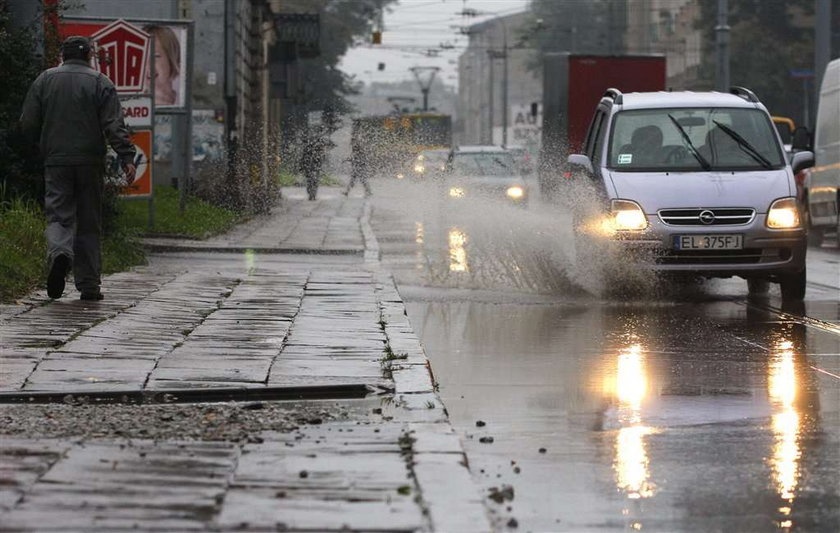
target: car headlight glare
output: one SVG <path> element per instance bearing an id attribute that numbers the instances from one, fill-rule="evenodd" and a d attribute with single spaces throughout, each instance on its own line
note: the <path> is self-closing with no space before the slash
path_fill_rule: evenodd
<path id="1" fill-rule="evenodd" d="M 421 164 L 418 164 L 414 166 L 414 171 L 417 173 L 421 173 L 421 174 L 425 172 L 425 166 Z"/>
<path id="2" fill-rule="evenodd" d="M 511 186 L 506 190 L 506 194 L 509 198 L 514 199 L 520 199 L 524 196 L 525 192 L 523 188 L 519 186 Z"/>
<path id="3" fill-rule="evenodd" d="M 465 191 L 463 188 L 459 187 L 451 187 L 449 190 L 449 196 L 453 198 L 461 198 L 465 196 Z"/>
<path id="4" fill-rule="evenodd" d="M 402 173 L 398 173 L 396 176 L 397 179 L 402 179 L 404 178 L 404 174 Z"/>
<path id="5" fill-rule="evenodd" d="M 766 223 L 768 228 L 775 229 L 791 229 L 800 227 L 801 222 L 798 209 L 795 198 L 783 198 L 774 201 L 771 205 L 768 211 Z"/>
<path id="6" fill-rule="evenodd" d="M 646 229 L 648 225 L 647 218 L 642 209 L 637 203 L 626 200 L 612 200 L 611 207 L 612 221 L 617 231 L 637 231 Z"/>

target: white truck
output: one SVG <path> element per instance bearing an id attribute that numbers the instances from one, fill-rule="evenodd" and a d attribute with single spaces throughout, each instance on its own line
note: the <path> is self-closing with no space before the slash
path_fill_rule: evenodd
<path id="1" fill-rule="evenodd" d="M 805 192 L 805 208 L 807 216 L 810 242 L 817 245 L 821 243 L 826 230 L 836 230 L 840 224 L 838 213 L 840 209 L 840 59 L 835 59 L 828 64 L 821 87 L 814 141 L 815 165 L 810 171 L 804 182 Z"/>

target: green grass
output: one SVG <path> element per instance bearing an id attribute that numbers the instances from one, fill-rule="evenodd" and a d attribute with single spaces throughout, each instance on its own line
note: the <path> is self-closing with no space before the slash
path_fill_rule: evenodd
<path id="1" fill-rule="evenodd" d="M 183 215 L 179 209 L 179 192 L 171 187 L 155 186 L 154 203 L 155 208 L 154 227 L 150 230 L 148 226 L 148 204 L 144 201 L 125 201 L 121 204 L 118 226 L 130 232 L 148 233 L 154 235 L 176 235 L 202 239 L 228 230 L 242 220 L 241 216 L 232 211 L 218 207 L 193 197 L 187 199 L 186 207 Z"/>
<path id="2" fill-rule="evenodd" d="M 28 293 L 35 287 L 44 286 L 46 278 L 45 258 L 46 254 L 46 244 L 44 233 L 46 222 L 43 212 L 36 203 L 14 199 L 0 204 L 0 302 L 12 302 Z M 152 234 L 174 234 L 202 238 L 225 231 L 241 220 L 240 216 L 231 211 L 217 207 L 194 198 L 188 200 L 185 212 L 182 217 L 178 208 L 178 191 L 168 187 L 157 187 L 155 195 L 156 222 Z M 147 232 L 147 203 L 139 201 L 120 201 L 119 210 L 114 230 L 104 237 L 102 245 L 102 271 L 106 274 L 127 270 L 133 266 L 145 263 L 145 254 L 138 236 Z"/>
<path id="3" fill-rule="evenodd" d="M 304 176 L 283 171 L 278 175 L 277 182 L 279 186 L 284 187 L 305 186 L 305 181 Z M 342 186 L 345 184 L 330 173 L 324 173 L 319 181 L 319 186 L 327 187 L 338 186 Z"/>
<path id="4" fill-rule="evenodd" d="M 44 234 L 46 226 L 46 220 L 41 209 L 37 204 L 15 199 L 0 206 L 0 242 L 4 243 L 0 252 L 0 302 L 12 302 L 28 293 L 34 288 L 45 285 L 46 275 L 46 242 Z M 126 270 L 133 266 L 145 263 L 145 255 L 136 232 L 120 226 L 118 221 L 118 228 L 103 239 L 102 248 L 102 265 L 103 275 Z"/>
<path id="5" fill-rule="evenodd" d="M 29 289 L 45 278 L 44 268 L 46 244 L 44 233 L 46 225 L 45 219 L 39 207 L 33 202 L 24 202 L 20 200 L 13 200 L 0 206 L 0 240 L 3 244 L 0 250 L 0 302 L 9 302 L 29 291 Z"/>
<path id="6" fill-rule="evenodd" d="M 283 171 L 278 175 L 277 180 L 278 185 L 282 187 L 287 187 L 298 186 L 302 184 L 302 178 L 295 174 Z"/>

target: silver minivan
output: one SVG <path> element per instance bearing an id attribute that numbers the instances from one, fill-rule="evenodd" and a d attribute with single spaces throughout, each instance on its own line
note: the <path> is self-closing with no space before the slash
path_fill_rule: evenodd
<path id="1" fill-rule="evenodd" d="M 703 277 L 742 277 L 747 279 L 750 293 L 766 293 L 770 282 L 779 282 L 784 300 L 803 300 L 806 286 L 806 234 L 797 201 L 794 173 L 813 164 L 812 152 L 798 152 L 788 161 L 769 113 L 751 91 L 734 87 L 730 93 L 694 92 L 622 93 L 614 88 L 607 91 L 597 107 L 581 153 L 568 156 L 570 165 L 585 169 L 604 199 L 601 226 L 611 238 L 630 249 L 643 250 L 657 271 Z"/>

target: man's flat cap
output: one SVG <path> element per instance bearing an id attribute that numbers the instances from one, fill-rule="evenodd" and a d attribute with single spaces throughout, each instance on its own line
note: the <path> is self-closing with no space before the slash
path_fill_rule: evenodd
<path id="1" fill-rule="evenodd" d="M 62 45 L 62 51 L 76 50 L 86 53 L 90 52 L 91 48 L 91 43 L 89 38 L 81 36 L 71 36 L 64 41 Z"/>

